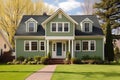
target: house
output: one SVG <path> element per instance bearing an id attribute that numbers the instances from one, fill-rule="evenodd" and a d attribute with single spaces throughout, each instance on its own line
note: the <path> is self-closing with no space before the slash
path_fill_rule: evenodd
<path id="1" fill-rule="evenodd" d="M 12 48 L 7 38 L 7 37 L 6 33 L 2 30 L 0 28 L 0 56 L 6 52 L 10 51 Z"/>
<path id="2" fill-rule="evenodd" d="M 46 56 L 50 51 L 52 58 L 55 58 L 62 59 L 66 58 L 66 53 L 69 52 L 71 53 L 72 58 L 82 58 L 82 57 L 87 55 L 92 56 L 97 56 L 104 60 L 104 37 L 103 32 L 98 21 L 96 16 L 90 15 L 69 15 L 65 13 L 62 9 L 58 9 L 56 12 L 51 15 L 47 15 L 45 12 L 43 15 L 24 15 L 19 25 L 15 35 L 15 44 L 16 58 L 20 56 L 28 57 L 41 56 Z"/>

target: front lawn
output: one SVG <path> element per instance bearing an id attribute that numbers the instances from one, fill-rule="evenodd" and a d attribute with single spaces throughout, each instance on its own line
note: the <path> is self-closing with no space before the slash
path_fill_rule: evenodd
<path id="1" fill-rule="evenodd" d="M 120 80 L 120 65 L 58 65 L 54 74 L 52 77 L 52 80 Z"/>
<path id="2" fill-rule="evenodd" d="M 44 65 L 0 65 L 0 80 L 25 80 L 26 76 L 27 77 L 34 72 L 44 67 Z"/>

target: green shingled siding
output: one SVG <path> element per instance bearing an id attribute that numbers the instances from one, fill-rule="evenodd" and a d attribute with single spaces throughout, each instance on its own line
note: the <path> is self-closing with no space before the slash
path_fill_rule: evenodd
<path id="1" fill-rule="evenodd" d="M 103 52 L 103 46 L 104 46 L 103 42 L 103 38 L 98 38 L 100 39 L 96 38 L 92 38 L 86 39 L 88 38 L 81 38 L 83 39 L 79 38 L 76 38 L 76 40 L 80 40 L 81 42 L 81 51 L 78 52 L 74 51 L 75 54 L 74 54 L 76 58 L 80 58 L 81 60 L 82 56 L 88 55 L 91 56 L 98 56 L 102 59 L 103 59 L 103 55 L 104 57 Z M 82 40 L 95 40 L 96 42 L 96 50 L 97 51 L 87 52 L 82 51 Z"/>
<path id="2" fill-rule="evenodd" d="M 68 19 L 63 15 L 62 14 L 62 18 L 58 18 L 58 15 L 56 15 L 51 21 L 46 24 L 46 36 L 74 36 L 74 24 Z M 70 24 L 70 32 L 51 32 L 51 28 L 50 25 L 51 27 L 51 22 L 69 22 Z"/>
<path id="3" fill-rule="evenodd" d="M 40 41 L 40 39 L 17 39 L 16 42 L 16 57 L 22 56 L 27 57 L 41 56 L 45 56 L 46 54 L 45 53 L 47 52 L 43 51 L 39 51 L 39 50 L 35 52 L 28 52 L 24 51 L 24 41 L 27 40 L 36 40 Z M 39 43 L 38 45 L 38 50 L 39 48 Z"/>

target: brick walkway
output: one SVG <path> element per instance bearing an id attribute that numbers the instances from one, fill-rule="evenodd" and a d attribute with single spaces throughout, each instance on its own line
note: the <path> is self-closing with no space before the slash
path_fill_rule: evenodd
<path id="1" fill-rule="evenodd" d="M 52 73 L 53 75 L 55 68 L 56 70 L 56 65 L 49 65 L 44 68 L 34 73 L 24 80 L 50 80 L 52 76 Z"/>

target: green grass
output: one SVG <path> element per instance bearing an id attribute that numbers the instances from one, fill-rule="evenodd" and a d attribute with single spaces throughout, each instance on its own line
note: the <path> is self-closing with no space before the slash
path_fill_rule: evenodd
<path id="1" fill-rule="evenodd" d="M 120 80 L 120 65 L 58 65 L 54 74 L 52 77 L 52 80 Z"/>
<path id="2" fill-rule="evenodd" d="M 0 80 L 25 80 L 25 78 L 26 78 L 31 74 L 36 71 L 44 67 L 44 65 L 0 65 Z"/>

